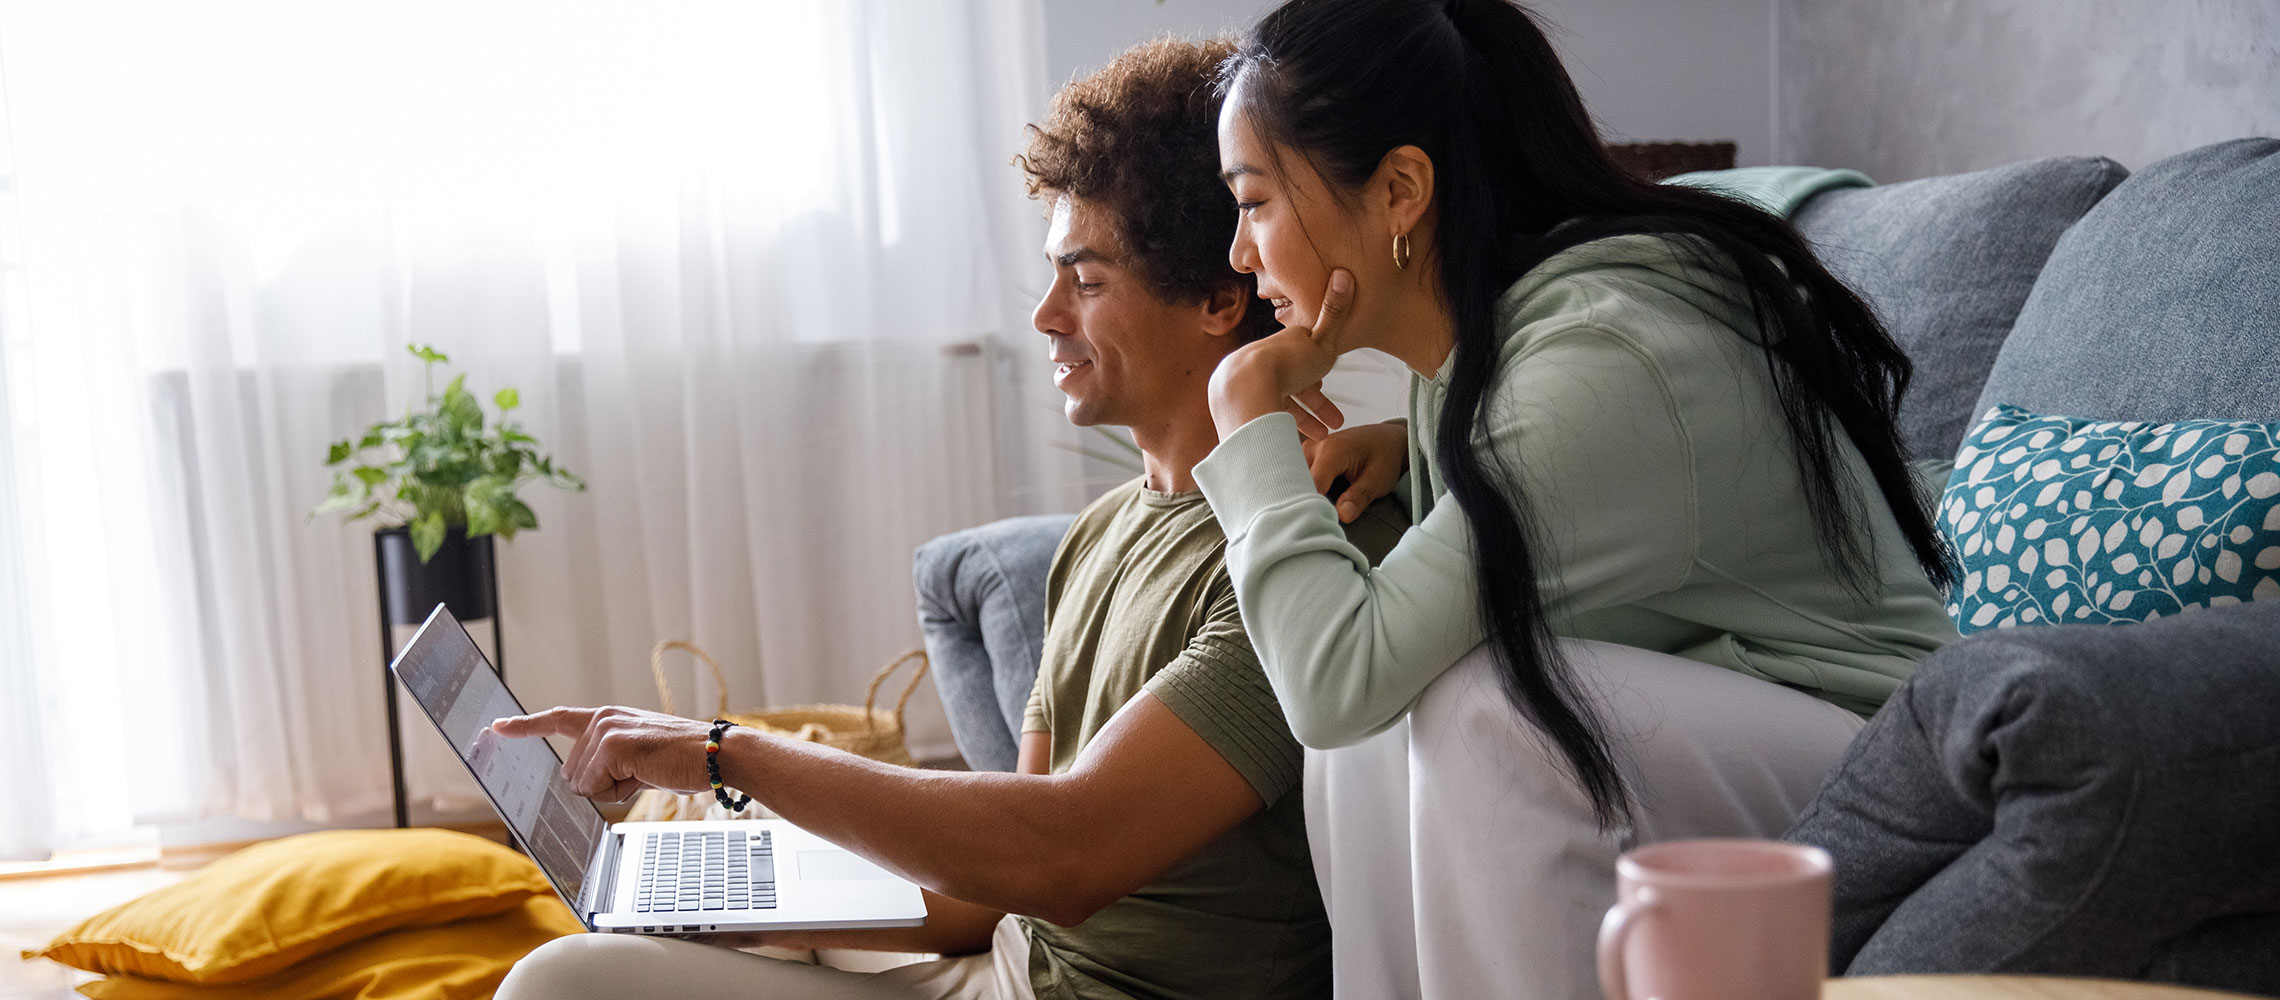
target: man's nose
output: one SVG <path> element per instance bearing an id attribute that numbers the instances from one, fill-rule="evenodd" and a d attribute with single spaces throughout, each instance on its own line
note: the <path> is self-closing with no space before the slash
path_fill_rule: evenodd
<path id="1" fill-rule="evenodd" d="M 1032 325 L 1035 330 L 1048 336 L 1066 332 L 1062 327 L 1063 314 L 1054 289 L 1049 288 L 1039 301 L 1032 314 Z"/>

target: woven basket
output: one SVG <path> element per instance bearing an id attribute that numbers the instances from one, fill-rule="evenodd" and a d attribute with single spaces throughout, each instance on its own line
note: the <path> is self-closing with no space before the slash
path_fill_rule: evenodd
<path id="1" fill-rule="evenodd" d="M 741 713 L 729 713 L 725 674 L 715 660 L 701 648 L 686 641 L 670 640 L 658 644 L 651 653 L 651 666 L 663 712 L 678 715 L 664 669 L 664 655 L 675 650 L 687 652 L 705 664 L 714 675 L 721 695 L 713 718 L 797 740 L 823 744 L 886 763 L 909 766 L 915 763 L 906 746 L 903 719 L 905 707 L 930 668 L 923 648 L 902 653 L 873 674 L 862 706 L 817 704 Z M 711 792 L 683 794 L 648 788 L 635 797 L 626 821 L 652 821 L 765 817 L 773 815 L 755 802 L 735 814 L 725 810 Z M 906 663 L 916 663 L 914 670 L 890 712 L 876 709 L 876 697 L 886 679 Z"/>

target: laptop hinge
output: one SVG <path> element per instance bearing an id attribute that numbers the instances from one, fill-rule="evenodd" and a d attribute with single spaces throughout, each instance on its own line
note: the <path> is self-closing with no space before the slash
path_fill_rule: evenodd
<path id="1" fill-rule="evenodd" d="M 619 852 L 625 835 L 613 830 L 606 832 L 597 848 L 597 855 L 591 864 L 582 907 L 583 915 L 589 919 L 607 909 L 614 902 Z"/>

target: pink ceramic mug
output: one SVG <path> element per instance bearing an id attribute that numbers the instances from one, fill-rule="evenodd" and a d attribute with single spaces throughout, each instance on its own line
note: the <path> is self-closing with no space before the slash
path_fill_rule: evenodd
<path id="1" fill-rule="evenodd" d="M 1757 839 L 1669 841 L 1629 851 L 1618 860 L 1618 901 L 1603 921 L 1597 948 L 1601 982 L 1607 1000 L 1816 1000 L 1827 969 L 1833 861 L 1819 848 Z"/>

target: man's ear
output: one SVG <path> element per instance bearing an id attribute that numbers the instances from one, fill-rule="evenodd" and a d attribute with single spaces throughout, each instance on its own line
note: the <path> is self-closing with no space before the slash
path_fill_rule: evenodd
<path id="1" fill-rule="evenodd" d="M 1405 144 L 1387 152 L 1372 179 L 1370 189 L 1373 195 L 1383 199 L 1382 204 L 1387 211 L 1390 225 L 1387 237 L 1414 232 L 1430 207 L 1434 193 L 1436 177 L 1433 162 L 1419 147 Z"/>
<path id="2" fill-rule="evenodd" d="M 1254 305 L 1264 306 L 1263 300 L 1258 300 L 1237 283 L 1227 282 L 1218 286 L 1199 303 L 1203 331 L 1214 337 L 1227 335 L 1238 328 L 1247 315 L 1247 310 Z"/>

